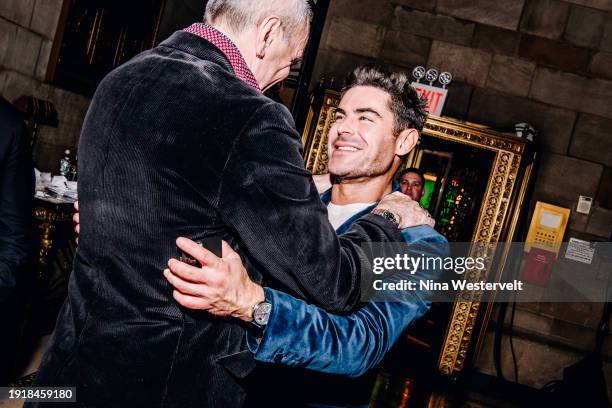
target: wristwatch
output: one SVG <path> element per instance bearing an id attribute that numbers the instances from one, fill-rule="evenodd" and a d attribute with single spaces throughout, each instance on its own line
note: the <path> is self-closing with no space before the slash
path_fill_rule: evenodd
<path id="1" fill-rule="evenodd" d="M 265 300 L 253 306 L 253 319 L 252 323 L 259 328 L 264 328 L 268 323 L 272 308 L 272 304 L 269 301 Z"/>
<path id="2" fill-rule="evenodd" d="M 399 228 L 399 223 L 397 219 L 393 213 L 387 210 L 383 210 L 379 211 L 375 211 L 372 213 L 380 216 L 391 222 L 397 227 Z"/>

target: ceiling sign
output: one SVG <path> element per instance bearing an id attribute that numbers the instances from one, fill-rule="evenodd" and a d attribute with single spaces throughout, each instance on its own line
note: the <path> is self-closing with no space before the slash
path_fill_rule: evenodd
<path id="1" fill-rule="evenodd" d="M 413 71 L 413 75 L 416 81 L 411 83 L 411 86 L 417 91 L 419 95 L 425 98 L 428 102 L 427 109 L 428 113 L 432 115 L 441 116 L 448 93 L 448 89 L 445 88 L 452 80 L 452 76 L 449 72 L 444 72 L 439 75 L 437 69 L 430 69 L 426 71 L 424 67 L 418 66 Z M 434 86 L 433 83 L 437 80 L 443 87 Z M 430 83 L 429 85 L 419 82 L 423 78 Z"/>

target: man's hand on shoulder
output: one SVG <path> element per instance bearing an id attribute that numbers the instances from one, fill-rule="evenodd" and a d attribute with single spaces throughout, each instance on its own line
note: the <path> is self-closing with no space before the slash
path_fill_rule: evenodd
<path id="1" fill-rule="evenodd" d="M 408 196 L 400 192 L 394 192 L 384 197 L 372 212 L 381 214 L 380 213 L 387 211 L 394 215 L 399 225 L 397 226 L 401 229 L 422 225 L 428 225 L 432 227 L 435 225 L 435 221 L 428 212 L 419 205 L 419 203 L 413 200 Z"/>

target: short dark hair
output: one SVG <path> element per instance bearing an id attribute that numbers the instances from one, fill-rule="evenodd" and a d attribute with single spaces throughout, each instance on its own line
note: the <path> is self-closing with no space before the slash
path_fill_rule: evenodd
<path id="1" fill-rule="evenodd" d="M 359 66 L 352 72 L 348 75 L 345 86 L 342 90 L 342 95 L 352 88 L 359 86 L 371 86 L 382 90 L 388 93 L 391 97 L 390 108 L 394 115 L 394 134 L 398 135 L 402 130 L 414 128 L 420 133 L 422 130 L 427 116 L 425 99 L 421 98 L 415 90 L 410 84 L 408 75 L 402 72 L 392 72 L 386 68 L 377 64 L 372 63 Z"/>
<path id="2" fill-rule="evenodd" d="M 412 167 L 404 170 L 400 172 L 397 178 L 399 182 L 403 176 L 408 173 L 414 173 L 418 175 L 421 179 L 422 186 L 423 185 L 425 185 L 425 176 L 423 171 L 418 168 Z"/>

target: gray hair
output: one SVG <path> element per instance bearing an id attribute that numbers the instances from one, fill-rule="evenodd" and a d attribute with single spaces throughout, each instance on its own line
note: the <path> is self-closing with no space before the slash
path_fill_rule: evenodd
<path id="1" fill-rule="evenodd" d="M 217 22 L 223 22 L 233 31 L 238 33 L 246 27 L 259 25 L 266 17 L 273 15 L 277 15 L 280 19 L 285 34 L 285 38 L 292 38 L 303 30 L 310 21 L 312 17 L 312 12 L 308 0 L 210 0 L 207 2 L 204 19 L 207 23 L 213 25 Z"/>

